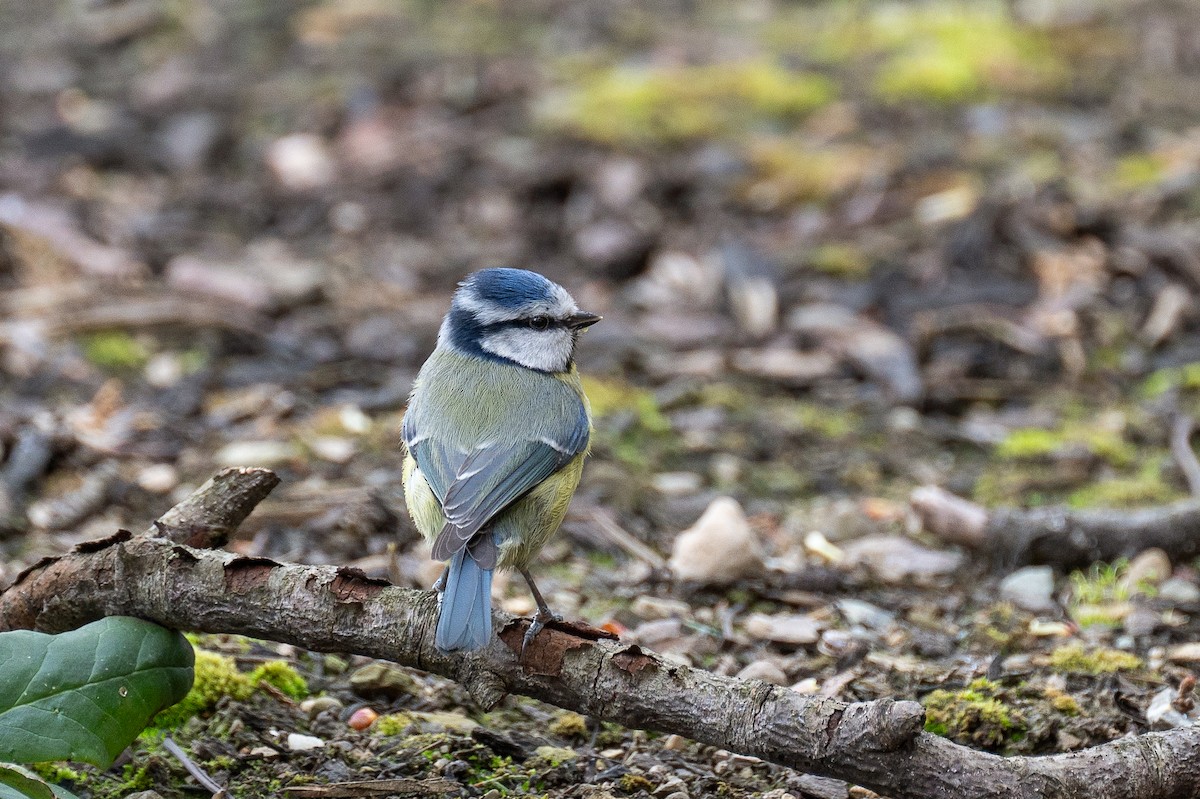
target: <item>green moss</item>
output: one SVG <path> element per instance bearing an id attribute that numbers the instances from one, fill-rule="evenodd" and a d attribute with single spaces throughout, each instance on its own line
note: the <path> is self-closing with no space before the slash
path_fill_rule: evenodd
<path id="1" fill-rule="evenodd" d="M 733 134 L 759 126 L 763 122 L 787 123 L 829 102 L 833 96 L 833 84 L 823 76 L 789 71 L 771 60 L 759 59 L 735 63 L 643 69 L 609 68 L 580 70 L 572 79 L 572 87 L 554 102 L 545 104 L 543 117 L 554 126 L 567 129 L 585 138 L 608 144 L 665 144 Z"/>
<path id="2" fill-rule="evenodd" d="M 1086 422 L 1070 422 L 1055 430 L 1036 428 L 1024 428 L 1011 431 L 996 448 L 995 453 L 998 457 L 1006 459 L 1021 459 L 1042 458 L 1059 454 L 1070 446 L 1082 447 L 1095 456 L 1104 460 L 1114 466 L 1125 466 L 1135 462 L 1138 457 L 1138 449 L 1125 439 L 1122 432 L 1105 429 Z"/>
<path id="3" fill-rule="evenodd" d="M 43 763 L 26 764 L 25 767 L 47 782 L 52 784 L 67 783 L 79 783 L 84 779 L 84 775 L 61 762 L 41 762 Z"/>
<path id="4" fill-rule="evenodd" d="M 588 735 L 588 730 L 586 718 L 578 713 L 568 711 L 561 714 L 551 722 L 548 729 L 551 734 L 564 738 L 573 739 L 582 739 Z"/>
<path id="5" fill-rule="evenodd" d="M 1161 157 L 1148 153 L 1134 153 L 1119 158 L 1114 168 L 1111 180 L 1116 189 L 1128 191 L 1151 187 L 1160 183 L 1167 175 L 1166 165 Z"/>
<path id="6" fill-rule="evenodd" d="M 177 727 L 193 717 L 211 710 L 225 696 L 241 701 L 250 697 L 263 680 L 295 699 L 307 695 L 308 689 L 304 680 L 292 667 L 281 661 L 272 661 L 262 664 L 249 673 L 240 673 L 232 657 L 197 648 L 195 655 L 194 679 L 192 687 L 182 701 L 158 714 L 152 723 L 160 729 Z"/>
<path id="7" fill-rule="evenodd" d="M 635 774 L 625 774 L 620 777 L 617 784 L 618 789 L 624 793 L 629 794 L 633 794 L 644 791 L 650 794 L 655 788 L 654 783 L 644 776 Z"/>
<path id="8" fill-rule="evenodd" d="M 1019 27 L 1002 3 L 956 2 L 946 1 L 916 4 L 886 4 L 877 8 L 868 19 L 867 48 L 875 47 L 887 54 L 875 75 L 875 92 L 889 103 L 910 100 L 953 103 L 976 99 L 1001 90 L 1022 91 L 1055 85 L 1065 73 L 1064 65 L 1054 56 L 1052 41 L 1037 32 Z"/>
<path id="9" fill-rule="evenodd" d="M 758 209 L 769 210 L 807 202 L 823 200 L 856 184 L 868 172 L 874 156 L 869 150 L 845 145 L 825 145 L 815 147 L 799 138 L 758 136 L 747 144 L 746 158 L 752 169 L 752 176 L 741 188 L 739 195 L 742 200 Z"/>
<path id="10" fill-rule="evenodd" d="M 865 278 L 869 272 L 870 263 L 868 259 L 856 244 L 845 242 L 821 244 L 807 258 L 806 265 L 813 270 L 835 277 L 854 279 Z"/>
<path id="11" fill-rule="evenodd" d="M 1135 671 L 1143 667 L 1143 661 L 1137 656 L 1131 653 L 1103 647 L 1089 651 L 1081 644 L 1071 644 L 1057 649 L 1051 653 L 1050 664 L 1055 671 L 1066 673 L 1096 675 L 1114 673 L 1122 671 Z"/>
<path id="12" fill-rule="evenodd" d="M 1051 687 L 1047 687 L 1043 689 L 1045 697 L 1056 711 L 1065 715 L 1073 717 L 1080 715 L 1082 711 L 1080 706 L 1076 699 L 1070 695 L 1060 690 Z"/>
<path id="13" fill-rule="evenodd" d="M 927 695 L 922 701 L 926 709 L 926 730 L 960 742 L 990 748 L 996 748 L 1022 739 L 1026 733 L 1025 722 L 1019 711 L 1008 706 L 998 698 L 999 686 L 985 679 L 978 679 L 961 691 L 936 690 Z"/>
<path id="14" fill-rule="evenodd" d="M 1162 368 L 1151 373 L 1142 383 L 1140 387 L 1140 393 L 1146 398 L 1152 399 L 1161 396 L 1169 391 L 1178 389 L 1189 390 L 1200 389 L 1200 362 L 1194 362 L 1182 366 Z"/>
<path id="15" fill-rule="evenodd" d="M 576 759 L 579 755 L 574 749 L 563 747 L 546 746 L 538 746 L 533 756 L 527 761 L 526 766 L 536 771 L 548 768 L 555 768 L 563 763 Z"/>
<path id="16" fill-rule="evenodd" d="M 269 683 L 286 695 L 294 699 L 300 699 L 309 695 L 309 688 L 303 677 L 289 664 L 281 660 L 276 660 L 264 663 L 256 667 L 248 676 L 249 681 L 254 685 L 264 682 Z"/>
<path id="17" fill-rule="evenodd" d="M 1073 570 L 1068 577 L 1071 588 L 1072 603 L 1096 605 L 1108 602 L 1129 600 L 1129 593 L 1123 584 L 1123 578 L 1128 569 L 1128 559 L 1119 558 L 1110 563 L 1100 562 L 1093 563 L 1087 570 Z"/>
<path id="18" fill-rule="evenodd" d="M 413 717 L 406 713 L 392 713 L 378 717 L 372 726 L 372 730 L 379 735 L 396 735 L 400 734 L 410 727 L 413 723 Z"/>
<path id="19" fill-rule="evenodd" d="M 92 333 L 80 338 L 85 357 L 89 362 L 103 369 L 111 371 L 124 371 L 142 368 L 149 358 L 149 354 L 144 346 L 127 332 L 115 330 Z"/>
<path id="20" fill-rule="evenodd" d="M 1107 478 L 1079 488 L 1067 497 L 1067 504 L 1074 508 L 1086 508 L 1098 506 L 1111 507 L 1122 507 L 1142 505 L 1162 504 L 1182 497 L 1182 492 L 1168 484 L 1163 477 L 1161 464 L 1156 459 L 1148 459 L 1138 470 L 1136 474 Z"/>

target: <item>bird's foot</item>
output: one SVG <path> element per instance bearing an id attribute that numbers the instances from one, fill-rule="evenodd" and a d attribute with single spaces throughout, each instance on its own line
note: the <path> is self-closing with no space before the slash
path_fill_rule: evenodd
<path id="1" fill-rule="evenodd" d="M 521 653 L 521 660 L 523 661 L 528 647 L 541 631 L 545 628 L 548 623 L 558 623 L 563 621 L 563 617 L 547 610 L 540 610 L 533 618 L 523 637 Z"/>

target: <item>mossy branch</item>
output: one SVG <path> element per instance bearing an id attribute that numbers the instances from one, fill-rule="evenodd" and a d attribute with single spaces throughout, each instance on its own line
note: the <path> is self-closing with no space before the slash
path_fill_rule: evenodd
<path id="1" fill-rule="evenodd" d="M 1041 758 L 1003 758 L 962 747 L 921 730 L 925 714 L 917 702 L 885 700 L 851 704 L 801 694 L 761 682 L 719 676 L 669 662 L 655 654 L 568 626 L 542 632 L 522 662 L 517 659 L 526 622 L 497 612 L 494 621 L 499 634 L 490 647 L 471 654 L 438 652 L 432 644 L 437 602 L 433 593 L 393 587 L 352 569 L 294 565 L 189 547 L 164 538 L 121 533 L 30 568 L 0 595 L 0 629 L 29 628 L 57 633 L 109 614 L 133 615 L 182 629 L 250 635 L 321 651 L 350 652 L 389 660 L 452 678 L 466 685 L 485 708 L 496 705 L 507 693 L 518 693 L 627 726 L 670 732 L 798 769 L 862 785 L 896 798 L 996 797 L 1077 799 L 1159 799 L 1200 794 L 1200 727 L 1128 738 L 1080 752 Z M 184 527 L 204 527 L 206 512 L 222 513 L 203 497 L 192 497 L 175 518 Z M 262 478 L 260 471 L 225 472 L 198 493 L 234 488 Z M 235 490 L 243 498 L 255 492 Z"/>

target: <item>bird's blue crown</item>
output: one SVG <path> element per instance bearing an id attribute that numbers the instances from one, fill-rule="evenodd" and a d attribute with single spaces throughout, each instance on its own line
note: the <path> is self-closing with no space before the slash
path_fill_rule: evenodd
<path id="1" fill-rule="evenodd" d="M 507 309 L 514 310 L 532 303 L 546 300 L 552 297 L 555 284 L 540 274 L 522 269 L 502 267 L 484 269 L 474 274 L 461 284 L 463 291 L 473 292 L 478 299 Z"/>

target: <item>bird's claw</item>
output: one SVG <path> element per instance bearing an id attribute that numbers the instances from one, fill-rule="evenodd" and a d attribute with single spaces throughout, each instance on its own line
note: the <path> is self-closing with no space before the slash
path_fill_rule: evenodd
<path id="1" fill-rule="evenodd" d="M 521 658 L 523 662 L 528 647 L 541 631 L 545 628 L 548 623 L 558 623 L 564 621 L 561 615 L 550 612 L 539 612 L 533 618 L 523 637 L 521 652 Z"/>

